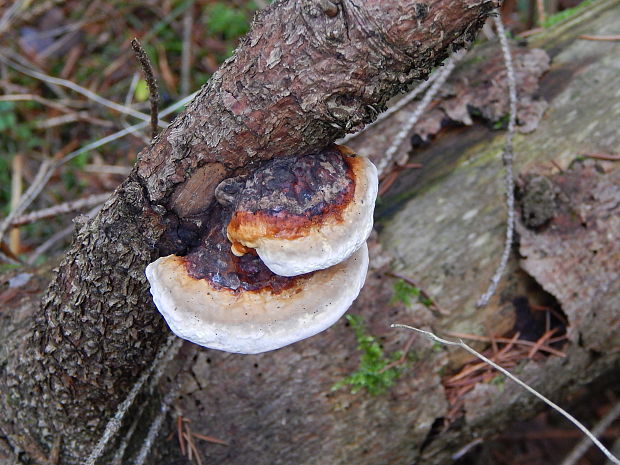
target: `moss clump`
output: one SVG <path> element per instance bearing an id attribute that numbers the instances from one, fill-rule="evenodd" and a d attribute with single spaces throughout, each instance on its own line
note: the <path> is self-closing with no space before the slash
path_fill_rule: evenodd
<path id="1" fill-rule="evenodd" d="M 377 395 L 384 392 L 393 385 L 395 381 L 400 375 L 400 369 L 397 367 L 386 368 L 389 364 L 396 361 L 401 358 L 401 351 L 396 351 L 387 358 L 384 354 L 381 346 L 373 336 L 366 334 L 362 317 L 354 315 L 346 315 L 347 319 L 354 331 L 358 344 L 358 348 L 361 352 L 359 368 L 353 373 L 332 386 L 333 391 L 349 386 L 353 395 L 363 389 L 372 395 Z"/>

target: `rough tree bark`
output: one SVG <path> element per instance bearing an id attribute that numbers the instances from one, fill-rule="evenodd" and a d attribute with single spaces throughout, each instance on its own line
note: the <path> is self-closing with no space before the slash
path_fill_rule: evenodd
<path id="1" fill-rule="evenodd" d="M 5 324 L 0 383 L 0 403 L 5 415 L 0 428 L 15 447 L 46 453 L 57 439 L 62 438 L 62 464 L 79 463 L 92 447 L 103 426 L 138 375 L 150 363 L 168 332 L 152 305 L 143 273 L 146 265 L 160 255 L 183 252 L 188 240 L 200 234 L 199 225 L 209 211 L 215 186 L 224 178 L 251 168 L 253 163 L 276 156 L 307 153 L 322 147 L 347 132 L 361 127 L 383 108 L 386 100 L 416 79 L 424 78 L 452 50 L 468 44 L 498 0 L 474 0 L 421 2 L 365 0 L 319 1 L 279 1 L 258 16 L 233 58 L 226 62 L 182 115 L 140 154 L 136 167 L 92 222 L 77 224 L 74 242 L 56 273 L 39 309 Z"/>

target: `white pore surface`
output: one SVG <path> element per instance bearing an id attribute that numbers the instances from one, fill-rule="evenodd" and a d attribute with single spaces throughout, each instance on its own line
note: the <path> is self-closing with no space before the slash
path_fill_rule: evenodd
<path id="1" fill-rule="evenodd" d="M 155 304 L 173 332 L 180 337 L 205 347 L 236 353 L 253 354 L 274 350 L 319 333 L 334 324 L 346 311 L 358 295 L 365 281 L 368 265 L 368 247 L 364 244 L 349 259 L 328 269 L 315 272 L 308 277 L 298 278 L 296 285 L 277 294 L 269 292 L 246 292 L 236 295 L 227 290 L 216 290 L 206 279 L 199 280 L 189 277 L 180 258 L 173 255 L 160 258 L 146 267 L 146 275 L 151 285 L 151 292 Z"/>
<path id="2" fill-rule="evenodd" d="M 311 229 L 308 235 L 297 239 L 261 238 L 250 246 L 255 248 L 260 258 L 271 271 L 281 276 L 295 276 L 330 267 L 346 259 L 350 256 L 364 244 L 372 231 L 374 208 L 378 190 L 378 178 L 376 168 L 372 162 L 364 157 L 359 157 L 362 162 L 358 165 L 362 168 L 355 171 L 356 186 L 353 198 L 350 204 L 343 210 L 343 222 L 329 221 L 316 228 Z"/>

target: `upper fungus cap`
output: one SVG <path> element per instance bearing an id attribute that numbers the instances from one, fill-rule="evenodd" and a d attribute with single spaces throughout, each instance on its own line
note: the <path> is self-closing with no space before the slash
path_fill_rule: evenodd
<path id="1" fill-rule="evenodd" d="M 365 281 L 368 265 L 368 251 L 365 244 L 346 260 L 327 269 L 294 278 L 278 278 L 288 282 L 276 290 L 268 286 L 257 290 L 233 289 L 218 285 L 211 279 L 199 279 L 190 275 L 186 258 L 172 255 L 160 258 L 146 267 L 146 275 L 150 283 L 153 300 L 173 332 L 180 337 L 205 347 L 236 353 L 254 354 L 273 350 L 311 336 L 331 326 L 346 311 L 358 294 Z"/>
<path id="2" fill-rule="evenodd" d="M 367 158 L 356 156 L 345 146 L 333 146 L 320 153 L 289 160 L 274 160 L 256 172 L 245 183 L 238 195 L 236 208 L 227 227 L 227 235 L 232 244 L 232 250 L 237 256 L 246 252 L 253 248 L 268 268 L 276 274 L 283 276 L 294 276 L 330 267 L 346 259 L 364 244 L 372 230 L 374 207 L 378 189 L 377 169 Z"/>

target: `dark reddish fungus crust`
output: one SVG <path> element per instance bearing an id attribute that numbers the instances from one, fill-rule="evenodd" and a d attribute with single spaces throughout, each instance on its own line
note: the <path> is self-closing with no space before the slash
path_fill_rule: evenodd
<path id="1" fill-rule="evenodd" d="M 355 190 L 355 182 L 352 165 L 358 161 L 355 157 L 351 157 L 345 148 L 332 146 L 319 153 L 295 158 L 290 157 L 271 160 L 245 180 L 236 197 L 235 210 L 228 228 L 229 234 L 236 235 L 237 230 L 244 238 L 249 231 L 285 239 L 294 239 L 304 236 L 311 227 L 329 220 L 341 221 L 343 209 L 352 201 Z"/>
<path id="2" fill-rule="evenodd" d="M 183 258 L 189 275 L 196 279 L 207 279 L 215 289 L 226 289 L 233 293 L 248 291 L 258 292 L 267 290 L 277 294 L 296 285 L 298 280 L 308 276 L 284 277 L 275 274 L 268 269 L 252 249 L 243 248 L 246 255 L 237 258 L 231 251 L 231 244 L 226 236 L 227 224 L 229 233 L 240 225 L 251 230 L 281 238 L 292 239 L 303 236 L 308 229 L 329 219 L 340 221 L 343 210 L 352 201 L 355 191 L 354 164 L 359 162 L 346 147 L 332 145 L 319 153 L 298 157 L 284 157 L 270 160 L 249 176 L 229 179 L 223 182 L 215 192 L 222 205 L 216 208 L 204 230 L 209 231 L 207 236 Z"/>
<path id="3" fill-rule="evenodd" d="M 268 269 L 256 254 L 250 253 L 240 257 L 233 255 L 230 249 L 230 243 L 223 233 L 228 216 L 218 207 L 217 211 L 213 213 L 208 230 L 209 234 L 203 239 L 202 244 L 194 248 L 183 258 L 188 274 L 195 279 L 206 279 L 216 289 L 220 290 L 225 289 L 235 294 L 247 291 L 255 292 L 266 291 L 277 294 L 296 285 L 298 280 L 309 276 L 284 277 L 275 274 Z"/>

